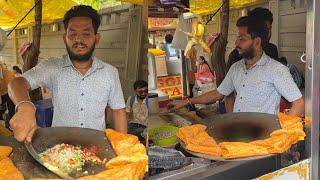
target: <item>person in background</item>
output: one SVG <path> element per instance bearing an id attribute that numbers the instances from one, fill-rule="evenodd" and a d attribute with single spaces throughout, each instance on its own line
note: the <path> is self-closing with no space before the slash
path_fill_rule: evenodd
<path id="1" fill-rule="evenodd" d="M 210 83 L 214 81 L 214 76 L 209 65 L 205 59 L 204 56 L 200 56 L 199 61 L 199 68 L 197 72 L 196 74 L 195 72 L 195 76 L 198 87 L 202 88 L 203 84 Z"/>
<path id="2" fill-rule="evenodd" d="M 13 71 L 15 77 L 21 77 L 22 75 L 22 71 L 18 66 L 14 66 L 12 67 Z"/>
<path id="3" fill-rule="evenodd" d="M 0 109 L 4 110 L 7 109 L 9 113 L 8 112 L 9 118 L 7 121 L 6 119 L 6 126 L 8 129 L 9 125 L 9 119 L 10 119 L 14 116 L 15 112 L 15 106 L 8 94 L 8 83 L 14 79 L 14 73 L 10 70 L 9 70 L 5 64 L 1 63 L 0 64 L 0 91 L 1 99 L 2 105 L 1 103 L 2 108 Z M 1 113 L 1 117 L 3 115 L 4 111 L 2 111 Z"/>
<path id="4" fill-rule="evenodd" d="M 147 126 L 148 108 L 148 100 L 147 96 L 148 92 L 148 83 L 143 80 L 139 80 L 134 83 L 133 87 L 135 92 L 135 94 L 131 96 L 127 99 L 126 108 L 127 116 L 130 124 L 131 123 L 136 123 L 141 124 Z"/>
<path id="5" fill-rule="evenodd" d="M 177 53 L 172 43 L 173 37 L 171 34 L 167 34 L 166 36 L 165 34 L 165 44 L 162 45 L 161 49 L 166 52 L 166 59 L 169 60 L 171 58 L 177 57 Z"/>
<path id="6" fill-rule="evenodd" d="M 273 19 L 273 15 L 270 10 L 260 7 L 258 7 L 249 12 L 248 15 L 254 18 L 256 18 L 264 22 L 268 29 L 268 37 L 267 42 L 262 48 L 266 55 L 267 55 L 273 59 L 278 61 L 278 53 L 277 46 L 271 43 L 270 43 L 272 28 Z M 227 63 L 227 71 L 229 71 L 230 67 L 236 62 L 240 61 L 242 58 L 237 49 L 235 48 L 229 55 Z M 233 92 L 231 95 L 227 96 L 224 100 L 225 104 L 226 112 L 232 112 L 235 100 L 235 96 Z"/>
<path id="7" fill-rule="evenodd" d="M 279 62 L 288 67 L 291 75 L 294 81 L 297 85 L 299 89 L 303 88 L 304 86 L 304 80 L 298 69 L 294 64 L 290 64 L 288 63 L 286 58 L 284 57 L 280 57 L 279 60 Z"/>

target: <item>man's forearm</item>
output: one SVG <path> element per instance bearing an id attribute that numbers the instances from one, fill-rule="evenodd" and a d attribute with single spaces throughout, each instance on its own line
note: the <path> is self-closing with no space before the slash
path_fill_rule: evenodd
<path id="1" fill-rule="evenodd" d="M 226 112 L 228 113 L 233 112 L 233 110 L 235 99 L 234 93 L 230 94 L 230 95 L 225 97 L 224 102 L 225 102 Z"/>
<path id="2" fill-rule="evenodd" d="M 30 87 L 30 85 L 26 79 L 22 77 L 20 77 L 13 79 L 8 85 L 8 93 L 12 101 L 16 104 L 21 101 L 30 101 L 29 91 Z"/>
<path id="3" fill-rule="evenodd" d="M 304 100 L 305 99 L 301 98 L 297 100 L 292 102 L 292 106 L 289 112 L 288 111 L 288 115 L 298 116 L 300 117 L 304 115 L 305 107 Z"/>
<path id="4" fill-rule="evenodd" d="M 127 133 L 127 124 L 128 126 L 127 118 L 127 114 L 125 110 L 123 109 L 113 109 L 112 112 L 113 121 L 115 130 L 123 133 Z"/>
<path id="5" fill-rule="evenodd" d="M 201 95 L 190 99 L 190 102 L 193 104 L 205 104 L 214 102 L 223 98 L 224 96 L 217 91 L 218 90 L 213 90 Z"/>

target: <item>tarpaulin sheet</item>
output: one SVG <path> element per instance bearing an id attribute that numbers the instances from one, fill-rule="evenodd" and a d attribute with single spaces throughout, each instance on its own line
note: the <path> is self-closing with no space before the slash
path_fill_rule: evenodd
<path id="1" fill-rule="evenodd" d="M 113 6 L 121 4 L 125 2 L 136 4 L 142 4 L 143 0 L 42 0 L 42 23 L 49 23 L 59 19 L 62 19 L 65 13 L 72 7 L 78 4 L 83 4 L 92 6 L 94 9 L 98 10 L 105 7 Z M 0 28 L 10 28 L 14 27 L 33 6 L 34 6 L 35 2 L 34 0 L 0 0 Z M 19 25 L 19 27 L 23 27 L 30 24 L 34 23 L 34 9 Z"/>
<path id="2" fill-rule="evenodd" d="M 189 4 L 190 6 L 190 11 L 193 13 L 200 15 L 204 15 L 211 14 L 221 6 L 224 1 L 225 0 L 190 0 Z M 253 4 L 260 2 L 262 2 L 262 0 L 230 0 L 230 8 L 232 9 L 239 8 Z"/>

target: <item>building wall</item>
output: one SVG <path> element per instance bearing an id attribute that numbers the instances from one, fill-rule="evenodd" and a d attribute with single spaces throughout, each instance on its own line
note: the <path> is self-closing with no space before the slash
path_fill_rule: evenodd
<path id="1" fill-rule="evenodd" d="M 147 52 L 143 50 L 142 34 L 141 7 L 129 5 L 122 5 L 114 7 L 103 9 L 99 11 L 102 17 L 101 25 L 98 32 L 101 34 L 101 39 L 95 50 L 94 55 L 100 59 L 114 66 L 118 69 L 123 90 L 126 98 L 133 93 L 133 83 L 138 79 L 147 79 L 147 61 L 143 58 Z M 62 37 L 64 33 L 64 29 L 62 21 L 58 21 L 51 24 L 43 24 L 42 31 L 40 53 L 39 59 L 41 61 L 50 57 L 61 57 L 61 55 L 66 54 L 66 49 Z M 0 61 L 5 62 L 8 66 L 12 66 L 16 64 L 22 64 L 22 60 L 17 54 L 17 49 L 23 42 L 32 40 L 32 32 L 31 27 L 27 28 L 18 29 L 9 38 L 5 47 L 0 53 Z"/>

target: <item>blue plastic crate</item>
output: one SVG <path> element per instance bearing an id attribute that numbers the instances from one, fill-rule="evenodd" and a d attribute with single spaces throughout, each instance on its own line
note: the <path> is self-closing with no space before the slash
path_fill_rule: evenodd
<path id="1" fill-rule="evenodd" d="M 36 108 L 36 115 L 37 125 L 41 127 L 51 127 L 52 123 L 53 115 L 53 107 L 52 100 L 50 99 L 44 99 L 46 100 L 41 100 L 36 102 L 35 104 Z"/>

